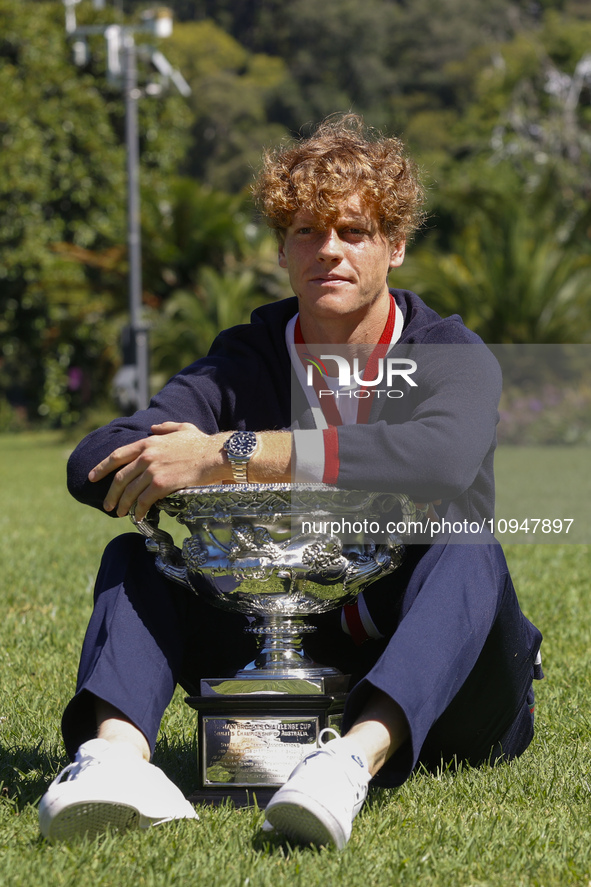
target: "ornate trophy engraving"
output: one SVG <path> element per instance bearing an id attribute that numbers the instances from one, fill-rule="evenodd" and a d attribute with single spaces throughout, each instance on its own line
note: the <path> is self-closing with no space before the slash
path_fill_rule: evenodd
<path id="1" fill-rule="evenodd" d="M 214 605 L 247 615 L 249 623 L 245 630 L 257 636 L 259 652 L 255 659 L 234 675 L 209 677 L 201 681 L 201 696 L 186 699 L 199 713 L 200 786 L 203 797 L 237 796 L 235 789 L 268 790 L 282 785 L 301 758 L 314 746 L 323 727 L 339 727 L 349 678 L 336 669 L 313 662 L 303 650 L 303 637 L 314 629 L 305 618 L 351 602 L 365 586 L 396 569 L 405 551 L 400 535 L 381 534 L 378 542 L 363 528 L 394 512 L 405 526 L 417 518 L 416 505 L 404 495 L 344 490 L 316 484 L 233 484 L 185 489 L 160 500 L 143 521 L 133 520 L 156 557 L 157 568 L 170 579 L 208 598 Z M 181 551 L 159 526 L 160 512 L 173 516 L 190 531 Z M 346 525 L 354 530 L 341 539 L 337 529 Z"/>

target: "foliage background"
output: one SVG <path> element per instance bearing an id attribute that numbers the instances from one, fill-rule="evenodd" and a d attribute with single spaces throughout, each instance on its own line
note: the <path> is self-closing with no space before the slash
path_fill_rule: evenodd
<path id="1" fill-rule="evenodd" d="M 259 0 L 170 0 L 176 17 L 174 33 L 159 47 L 192 85 L 187 100 L 172 91 L 140 100 L 144 307 L 151 327 L 153 389 L 181 366 L 205 353 L 218 327 L 245 320 L 256 304 L 289 294 L 277 267 L 273 240 L 253 212 L 247 192 L 262 148 L 303 131 L 330 113 L 353 110 L 364 115 L 368 123 L 402 136 L 422 166 L 429 191 L 429 219 L 391 284 L 414 289 L 444 315 L 457 312 L 489 342 L 516 343 L 587 342 L 591 341 L 591 7 L 581 0 L 367 0 L 363 5 L 350 0 Z M 62 0 L 0 0 L 0 429 L 99 423 L 118 409 L 111 396 L 111 381 L 121 361 L 120 337 L 128 316 L 122 92 L 107 82 L 104 38 L 91 39 L 89 62 L 77 68 L 66 36 Z M 76 6 L 79 24 L 136 23 L 149 2 L 117 0 L 98 11 L 90 0 Z M 139 67 L 142 89 L 156 77 L 146 62 Z"/>

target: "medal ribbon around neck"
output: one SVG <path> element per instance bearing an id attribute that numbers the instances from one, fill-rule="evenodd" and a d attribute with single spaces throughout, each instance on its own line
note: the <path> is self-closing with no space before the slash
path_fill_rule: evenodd
<path id="1" fill-rule="evenodd" d="M 306 347 L 301 328 L 300 319 L 298 315 L 294 332 L 294 341 L 299 359 L 304 366 L 304 357 L 308 357 L 312 360 L 313 372 L 313 384 L 321 410 L 329 426 L 340 426 L 344 424 L 334 398 L 321 398 L 320 393 L 322 389 L 322 370 L 315 358 L 302 352 L 302 346 Z M 396 301 L 391 297 L 388 317 L 379 341 L 373 350 L 367 362 L 363 375 L 370 380 L 376 377 L 379 359 L 385 357 L 391 342 L 394 329 L 396 314 Z M 370 387 L 370 396 L 361 400 L 358 405 L 357 424 L 364 424 L 368 422 L 375 389 Z"/>

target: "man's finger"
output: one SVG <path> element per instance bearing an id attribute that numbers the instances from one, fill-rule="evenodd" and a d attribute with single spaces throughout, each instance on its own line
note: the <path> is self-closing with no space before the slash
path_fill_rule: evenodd
<path id="1" fill-rule="evenodd" d="M 102 505 L 106 511 L 111 511 L 118 507 L 129 486 L 145 473 L 144 467 L 135 462 L 130 465 L 125 466 L 122 470 L 115 475 Z M 126 509 L 120 516 L 127 513 Z M 130 500 L 133 502 L 137 496 Z"/>
<path id="2" fill-rule="evenodd" d="M 117 504 L 117 515 L 120 517 L 126 516 L 129 512 L 134 503 L 136 503 L 136 515 L 138 519 L 142 519 L 149 509 L 153 501 L 145 502 L 140 506 L 140 499 L 152 485 L 150 479 L 144 472 L 129 483 L 126 486 L 121 495 Z"/>
<path id="3" fill-rule="evenodd" d="M 91 482 L 99 481 L 111 473 L 134 460 L 142 451 L 142 441 L 120 448 L 114 451 L 90 471 L 88 477 Z"/>
<path id="4" fill-rule="evenodd" d="M 156 424 L 151 426 L 151 431 L 155 434 L 163 434 L 170 433 L 181 430 L 184 424 L 170 421 L 167 421 L 162 423 Z"/>

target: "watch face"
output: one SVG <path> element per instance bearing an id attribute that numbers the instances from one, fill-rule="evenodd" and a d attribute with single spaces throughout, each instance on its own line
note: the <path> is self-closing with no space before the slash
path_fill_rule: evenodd
<path id="1" fill-rule="evenodd" d="M 246 458 L 252 455 L 256 448 L 256 434 L 253 432 L 235 432 L 225 443 L 224 445 L 229 457 L 238 458 Z"/>

